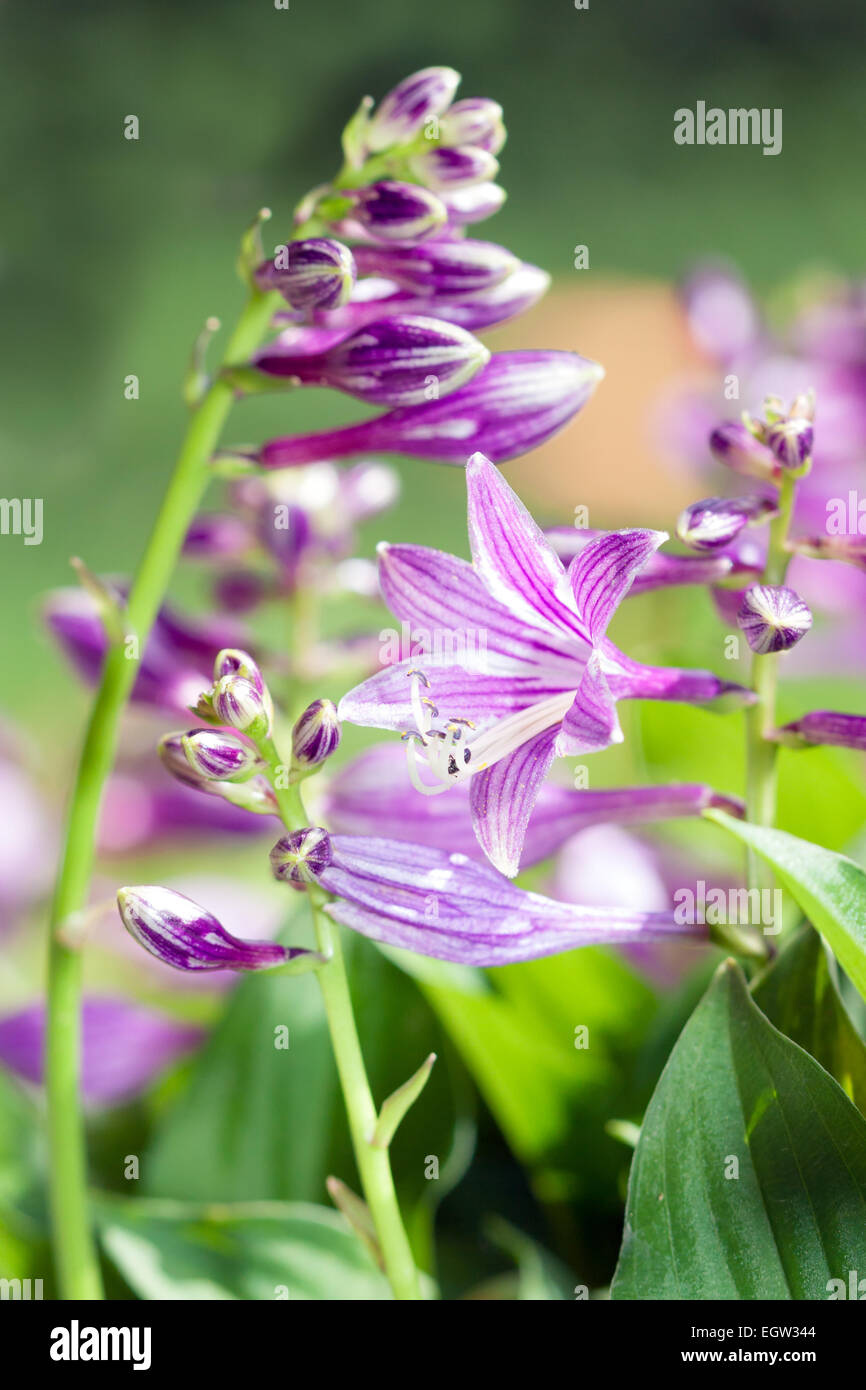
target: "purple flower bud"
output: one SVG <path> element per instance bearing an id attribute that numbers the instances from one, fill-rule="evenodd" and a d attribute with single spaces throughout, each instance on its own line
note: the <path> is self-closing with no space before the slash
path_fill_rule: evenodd
<path id="1" fill-rule="evenodd" d="M 732 498 L 711 498 L 694 503 L 682 512 L 677 523 L 677 535 L 685 543 L 696 549 L 708 551 L 721 548 L 727 545 L 748 525 L 758 525 L 778 514 L 774 501 L 761 496 L 745 496 Z"/>
<path id="2" fill-rule="evenodd" d="M 244 781 L 262 768 L 262 763 L 254 747 L 235 735 L 211 729 L 200 729 L 181 736 L 181 744 L 193 773 L 201 778 L 217 781 Z"/>
<path id="3" fill-rule="evenodd" d="M 416 72 L 402 81 L 383 98 L 367 124 L 364 139 L 368 149 L 374 152 L 409 143 L 419 134 L 429 119 L 441 115 L 449 106 L 461 80 L 460 75 L 453 68 L 433 66 Z"/>
<path id="4" fill-rule="evenodd" d="M 260 695 L 265 695 L 266 687 L 260 668 L 248 652 L 238 648 L 224 648 L 218 652 L 214 662 L 214 680 L 218 681 L 225 676 L 237 675 L 245 678 L 253 684 Z"/>
<path id="5" fill-rule="evenodd" d="M 802 638 L 812 625 L 812 613 L 805 603 L 792 589 L 782 586 L 753 585 L 744 593 L 742 605 L 737 616 L 738 624 L 753 652 L 764 654 L 788 650 Z"/>
<path id="6" fill-rule="evenodd" d="M 268 736 L 271 729 L 270 709 L 261 692 L 248 678 L 235 674 L 222 676 L 215 684 L 212 697 L 213 709 L 220 722 L 237 729 L 256 739 Z"/>
<path id="7" fill-rule="evenodd" d="M 183 548 L 184 556 L 199 559 L 213 560 L 232 559 L 244 554 L 250 549 L 253 540 L 245 521 L 229 513 L 202 513 L 194 518 L 187 532 Z"/>
<path id="8" fill-rule="evenodd" d="M 866 750 L 866 716 L 855 715 L 825 710 L 811 712 L 777 730 L 776 737 L 780 743 L 826 745 L 850 748 L 862 751 Z"/>
<path id="9" fill-rule="evenodd" d="M 800 469 L 811 457 L 814 441 L 814 428 L 809 419 L 795 417 L 774 422 L 766 426 L 766 444 L 785 469 Z"/>
<path id="10" fill-rule="evenodd" d="M 439 121 L 439 136 L 441 144 L 445 146 L 472 145 L 496 155 L 504 144 L 506 139 L 502 107 L 495 101 L 484 98 L 466 98 L 453 103 Z"/>
<path id="11" fill-rule="evenodd" d="M 273 375 L 294 377 L 304 384 L 332 387 L 371 403 L 404 406 L 415 405 L 451 392 L 471 378 L 490 358 L 489 350 L 465 330 L 431 317 L 401 316 L 378 320 L 323 353 L 299 354 L 266 351 L 257 359 L 258 368 Z"/>
<path id="12" fill-rule="evenodd" d="M 442 240 L 428 240 L 420 246 L 358 246 L 356 255 L 359 271 L 363 275 L 378 275 L 395 282 L 405 290 L 417 295 L 446 297 L 478 294 L 499 284 L 521 264 L 511 252 L 493 243 L 468 239 Z"/>
<path id="13" fill-rule="evenodd" d="M 435 147 L 410 157 L 408 163 L 409 171 L 425 185 L 436 191 L 451 191 L 493 181 L 499 170 L 498 162 L 493 155 L 482 149 L 470 146 Z"/>
<path id="14" fill-rule="evenodd" d="M 289 834 L 280 839 L 270 852 L 270 860 L 274 877 L 302 891 L 308 883 L 315 882 L 317 878 L 331 863 L 332 855 L 330 838 L 325 830 L 320 828 L 306 828 Z"/>
<path id="15" fill-rule="evenodd" d="M 285 964 L 297 956 L 306 953 L 299 948 L 286 948 L 273 942 L 240 940 L 229 933 L 214 916 L 183 895 L 158 885 L 120 888 L 117 896 L 120 915 L 126 929 L 147 950 L 164 963 L 182 970 L 197 971 L 226 969 L 238 971 L 267 969 Z"/>
<path id="16" fill-rule="evenodd" d="M 499 211 L 507 197 L 505 189 L 496 183 L 488 182 L 455 189 L 441 195 L 449 223 L 456 227 L 473 224 L 485 220 Z"/>
<path id="17" fill-rule="evenodd" d="M 724 423 L 714 430 L 710 437 L 710 448 L 717 461 L 736 472 L 770 481 L 778 478 L 781 473 L 781 467 L 771 450 L 757 440 L 742 422 L 729 421 Z"/>
<path id="18" fill-rule="evenodd" d="M 275 439 L 265 444 L 257 457 L 262 466 L 277 468 L 370 452 L 395 452 L 463 466 L 470 455 L 479 450 L 497 464 L 534 449 L 564 426 L 585 404 L 604 375 L 603 367 L 574 353 L 554 351 L 524 351 L 495 354 L 471 382 L 447 398 L 401 409 L 337 430 Z"/>
<path id="19" fill-rule="evenodd" d="M 259 267 L 256 272 L 256 281 L 262 289 L 278 291 L 294 309 L 299 311 L 332 310 L 346 303 L 351 296 L 356 274 L 354 258 L 348 247 L 335 239 L 312 238 L 293 242 L 279 248 L 275 258 Z"/>
<path id="20" fill-rule="evenodd" d="M 158 755 L 163 765 L 173 778 L 194 790 L 216 796 L 236 807 L 257 814 L 278 815 L 278 804 L 274 792 L 266 778 L 258 773 L 242 783 L 213 780 L 194 771 L 186 754 L 183 734 L 172 733 L 163 736 L 158 745 Z M 143 794 L 137 793 L 137 803 L 140 809 Z M 185 820 L 190 821 L 188 814 Z"/>
<path id="21" fill-rule="evenodd" d="M 866 537 L 826 535 L 793 538 L 788 541 L 787 548 L 793 553 L 819 559 L 829 559 L 847 563 L 866 571 Z"/>
<path id="22" fill-rule="evenodd" d="M 415 242 L 424 240 L 446 224 L 449 215 L 445 205 L 435 194 L 418 185 L 389 181 L 382 181 L 347 194 L 353 199 L 352 217 L 369 237 L 379 241 Z"/>
<path id="23" fill-rule="evenodd" d="M 341 730 L 336 707 L 331 700 L 318 699 L 310 704 L 294 725 L 292 735 L 293 768 L 306 770 L 318 766 L 333 754 L 340 742 Z"/>

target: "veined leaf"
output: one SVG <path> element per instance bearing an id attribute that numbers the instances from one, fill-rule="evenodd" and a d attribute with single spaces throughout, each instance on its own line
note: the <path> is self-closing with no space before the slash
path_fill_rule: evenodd
<path id="1" fill-rule="evenodd" d="M 707 818 L 722 826 L 752 849 L 768 863 L 814 925 L 826 938 L 835 955 L 862 996 L 866 999 L 866 871 L 849 858 L 783 832 L 739 821 L 720 811 L 706 812 Z"/>
<path id="2" fill-rule="evenodd" d="M 866 1121 L 818 1063 L 770 1024 L 750 997 L 741 969 L 729 960 L 720 969 L 676 1044 L 647 1111 L 630 1176 L 624 1241 L 610 1296 L 616 1299 L 826 1299 L 830 1281 L 866 1268 Z"/>
<path id="3" fill-rule="evenodd" d="M 827 950 L 818 934 L 807 923 L 796 932 L 775 961 L 752 984 L 752 994 L 757 1004 L 777 1028 L 811 1054 L 839 1083 L 861 1112 L 866 1114 L 866 1047 L 849 1016 L 832 977 Z"/>

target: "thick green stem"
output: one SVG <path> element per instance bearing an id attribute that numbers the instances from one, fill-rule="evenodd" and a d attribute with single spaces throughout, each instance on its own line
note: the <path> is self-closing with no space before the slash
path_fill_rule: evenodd
<path id="1" fill-rule="evenodd" d="M 308 890 L 319 951 L 329 959 L 317 969 L 354 1150 L 364 1195 L 374 1224 L 387 1275 L 396 1299 L 417 1300 L 421 1298 L 419 1278 L 399 1207 L 387 1148 L 372 1146 L 378 1115 L 365 1068 L 338 929 L 322 911 L 327 895 L 311 884 Z M 285 787 L 285 768 L 271 740 L 260 747 L 268 763 L 268 774 L 277 797 L 283 822 L 289 831 L 305 828 L 309 823 L 297 784 Z"/>
<path id="2" fill-rule="evenodd" d="M 87 728 L 70 805 L 64 851 L 52 909 L 47 992 L 46 1073 L 50 1159 L 51 1208 L 59 1294 L 64 1299 L 96 1299 L 102 1297 L 100 1274 L 87 1208 L 85 1135 L 80 1100 L 82 962 L 80 952 L 64 938 L 64 928 L 86 904 L 93 867 L 95 837 L 103 788 L 114 763 L 120 718 L 136 677 L 140 655 L 166 591 L 191 520 L 209 482 L 209 464 L 235 396 L 229 383 L 217 378 L 196 408 L 129 596 L 127 622 L 133 640 L 115 644 L 108 654 Z M 276 304 L 275 296 L 253 292 L 227 347 L 222 365 L 243 363 L 262 341 Z"/>

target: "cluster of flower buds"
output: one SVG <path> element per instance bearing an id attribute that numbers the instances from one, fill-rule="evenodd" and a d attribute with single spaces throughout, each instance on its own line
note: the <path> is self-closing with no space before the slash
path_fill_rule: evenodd
<path id="1" fill-rule="evenodd" d="M 210 727 L 164 735 L 157 748 L 164 767 L 177 780 L 198 790 L 221 796 L 235 805 L 259 814 L 276 814 L 278 809 L 274 792 L 263 773 L 266 765 L 258 746 L 270 736 L 273 722 L 273 703 L 257 664 L 246 651 L 231 648 L 220 651 L 214 661 L 212 686 L 200 694 L 192 711 Z"/>
<path id="2" fill-rule="evenodd" d="M 780 398 L 771 396 L 764 400 L 764 420 L 756 420 L 744 412 L 744 424 L 757 441 L 767 447 L 784 470 L 801 473 L 807 470 L 810 465 L 814 442 L 814 430 L 813 425 L 815 400 L 813 391 L 808 391 L 797 396 L 790 408 L 786 408 Z"/>
<path id="3" fill-rule="evenodd" d="M 547 289 L 550 277 L 497 244 L 464 236 L 464 228 L 493 214 L 505 195 L 495 180 L 496 156 L 505 139 L 501 108 L 489 99 L 453 100 L 460 74 L 437 66 L 412 75 L 387 95 L 375 110 L 366 99 L 344 133 L 344 166 L 334 183 L 316 189 L 297 209 L 298 241 L 257 269 L 258 285 L 281 292 L 289 307 L 276 320 L 289 327 L 254 358 L 253 373 L 291 385 L 327 386 L 389 410 L 384 415 L 332 432 L 271 440 L 253 458 L 264 466 L 282 468 L 376 451 L 403 453 L 461 465 L 476 449 L 498 463 L 538 446 L 579 411 L 602 375 L 597 365 L 570 353 L 505 353 L 492 357 L 473 334 L 527 310 Z"/>

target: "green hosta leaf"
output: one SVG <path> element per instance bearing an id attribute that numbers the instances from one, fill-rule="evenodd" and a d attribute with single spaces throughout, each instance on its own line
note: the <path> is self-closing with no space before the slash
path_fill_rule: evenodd
<path id="1" fill-rule="evenodd" d="M 731 832 L 770 864 L 782 884 L 790 892 L 814 926 L 825 936 L 838 960 L 862 996 L 866 999 L 866 872 L 850 859 L 782 831 L 765 828 L 739 821 L 721 812 L 707 812 L 707 817 Z"/>
<path id="2" fill-rule="evenodd" d="M 866 1121 L 817 1062 L 770 1024 L 750 997 L 741 969 L 729 960 L 719 971 L 674 1048 L 647 1112 L 630 1177 L 624 1241 L 612 1289 L 615 1299 L 825 1299 L 830 1279 L 847 1279 L 849 1270 L 866 1270 Z"/>
<path id="3" fill-rule="evenodd" d="M 188 1088 L 165 1115 L 141 1169 L 144 1190 L 150 1196 L 215 1201 L 321 1197 L 331 1133 L 332 1101 L 336 1086 L 329 1039 L 318 982 L 312 975 L 294 978 L 249 975 L 236 988 L 223 1017 L 194 1066 Z"/>
<path id="4" fill-rule="evenodd" d="M 322 1207 L 300 1203 L 254 1203 L 211 1207 L 164 1201 L 104 1200 L 97 1205 L 97 1224 L 103 1249 L 135 1293 L 144 1300 L 378 1300 L 391 1298 L 387 1282 L 341 1216 Z"/>
<path id="5" fill-rule="evenodd" d="M 757 1004 L 777 1028 L 811 1054 L 839 1083 L 862 1113 L 866 1114 L 866 1047 L 850 1018 L 832 977 L 827 951 L 818 934 L 807 924 L 797 931 L 776 960 L 752 985 L 752 994 Z"/>

